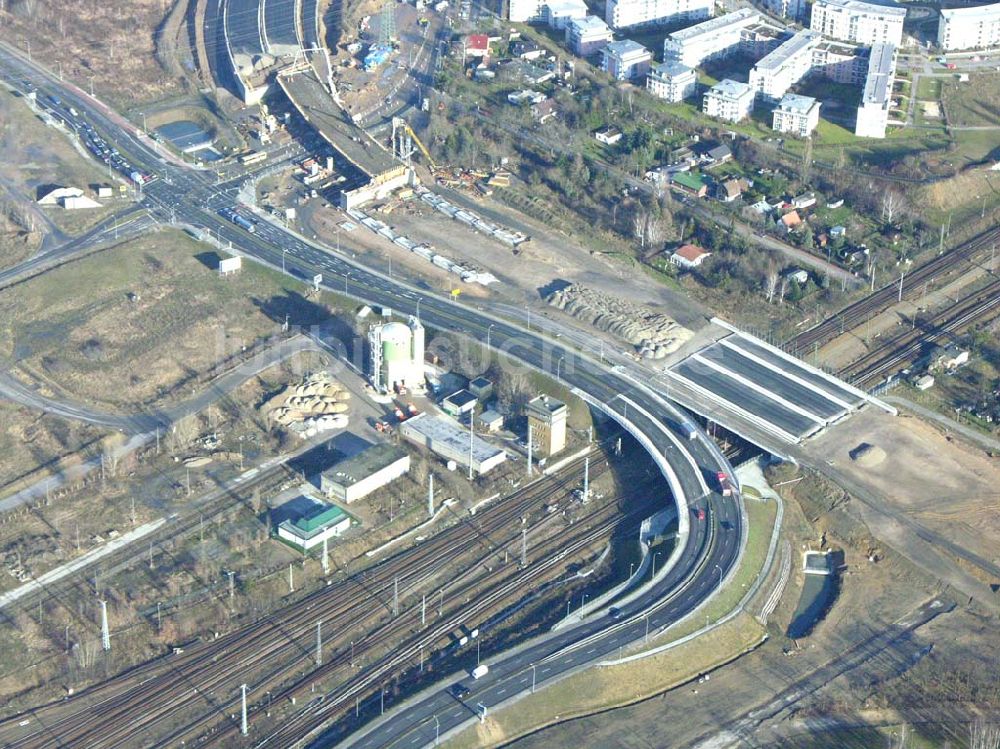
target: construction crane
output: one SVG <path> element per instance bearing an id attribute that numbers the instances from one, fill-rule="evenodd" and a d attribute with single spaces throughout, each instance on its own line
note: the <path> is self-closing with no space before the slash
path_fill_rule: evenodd
<path id="1" fill-rule="evenodd" d="M 404 119 L 396 117 L 392 121 L 394 147 L 397 148 L 397 154 L 405 161 L 409 162 L 409 158 L 413 148 L 407 143 L 403 142 L 407 139 L 416 145 L 426 160 L 431 170 L 436 172 L 438 167 L 431 156 L 429 151 L 415 133 L 408 123 Z"/>

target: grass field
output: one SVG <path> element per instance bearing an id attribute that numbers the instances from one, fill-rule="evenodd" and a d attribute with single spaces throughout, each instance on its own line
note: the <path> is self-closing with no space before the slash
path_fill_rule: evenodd
<path id="1" fill-rule="evenodd" d="M 5 170 L 0 181 L 0 194 L 7 191 L 9 200 L 16 200 L 40 216 L 43 212 L 59 229 L 68 234 L 78 233 L 99 221 L 116 208 L 112 201 L 103 208 L 66 211 L 59 206 L 39 207 L 34 203 L 50 186 L 76 186 L 93 197 L 90 185 L 110 181 L 106 170 L 77 151 L 70 142 L 68 136 L 54 128 L 46 127 L 23 99 L 4 89 L 0 89 L 0 162 L 17 165 L 16 169 Z M 21 258 L 0 258 L 0 263 L 8 265 Z M 38 220 L 39 230 L 45 225 Z"/>
<path id="2" fill-rule="evenodd" d="M 178 231 L 160 231 L 56 269 L 0 293 L 0 355 L 48 390 L 93 403 L 126 408 L 188 394 L 201 375 L 222 361 L 274 334 L 288 312 L 292 325 L 317 323 L 326 318 L 326 309 L 303 298 L 304 286 L 248 263 L 240 274 L 223 279 L 217 275 L 215 253 Z"/>
<path id="3" fill-rule="evenodd" d="M 500 745 L 533 730 L 562 720 L 632 703 L 658 694 L 732 659 L 760 642 L 765 630 L 748 613 L 741 613 L 728 622 L 693 640 L 659 654 L 621 665 L 592 668 L 574 675 L 519 701 L 516 705 L 492 713 L 486 722 L 467 729 L 443 745 L 453 749 Z M 746 503 L 750 527 L 746 552 L 740 570 L 725 590 L 687 622 L 667 632 L 659 641 L 651 639 L 650 646 L 676 640 L 704 626 L 706 613 L 711 621 L 731 611 L 760 572 L 769 545 L 776 509 L 774 502 L 763 503 L 751 500 Z"/>
<path id="4" fill-rule="evenodd" d="M 940 88 L 940 95 L 949 124 L 953 126 L 1000 126 L 1000 73 L 991 72 L 987 73 L 971 73 L 969 82 L 963 83 L 954 78 L 946 80 Z M 1000 143 L 997 133 L 994 133 L 994 143 Z"/>

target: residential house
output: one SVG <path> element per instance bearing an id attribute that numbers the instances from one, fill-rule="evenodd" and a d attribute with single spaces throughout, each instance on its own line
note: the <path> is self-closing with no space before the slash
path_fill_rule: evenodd
<path id="1" fill-rule="evenodd" d="M 815 193 L 811 192 L 807 192 L 793 198 L 791 202 L 793 208 L 800 210 L 811 207 L 816 205 L 817 201 Z"/>
<path id="2" fill-rule="evenodd" d="M 484 57 L 489 55 L 489 37 L 485 34 L 472 34 L 466 37 L 465 44 L 465 55 L 468 57 Z"/>
<path id="3" fill-rule="evenodd" d="M 792 267 L 785 270 L 781 275 L 789 281 L 793 281 L 801 285 L 808 283 L 809 279 L 809 275 L 807 271 L 798 267 Z"/>
<path id="4" fill-rule="evenodd" d="M 670 262 L 679 267 L 685 269 L 691 269 L 700 266 L 704 260 L 712 254 L 712 253 L 696 245 L 690 244 L 685 244 L 673 251 L 670 257 Z"/>
<path id="5" fill-rule="evenodd" d="M 732 159 L 732 153 L 728 146 L 724 144 L 719 144 L 708 149 L 704 155 L 706 162 L 714 166 L 726 163 Z"/>
<path id="6" fill-rule="evenodd" d="M 556 103 L 553 99 L 546 99 L 532 105 L 531 110 L 533 118 L 540 123 L 544 123 L 553 118 L 557 115 L 558 111 Z"/>
<path id="7" fill-rule="evenodd" d="M 779 217 L 778 223 L 784 228 L 786 232 L 790 232 L 801 225 L 803 222 L 798 212 L 793 210 Z"/>
<path id="8" fill-rule="evenodd" d="M 512 57 L 524 60 L 534 60 L 542 56 L 544 52 L 536 43 L 530 40 L 516 40 L 510 43 L 509 52 Z"/>
<path id="9" fill-rule="evenodd" d="M 707 193 L 708 187 L 704 179 L 699 175 L 693 174 L 689 172 L 676 172 L 671 177 L 671 186 L 678 191 L 700 198 L 704 197 Z"/>
<path id="10" fill-rule="evenodd" d="M 623 135 L 622 131 L 616 127 L 612 126 L 609 126 L 595 132 L 595 138 L 597 141 L 606 145 L 613 145 L 617 143 L 622 139 Z"/>
<path id="11" fill-rule="evenodd" d="M 717 184 L 716 192 L 716 196 L 720 201 L 728 203 L 736 201 L 741 197 L 746 185 L 745 181 L 735 178 L 731 178 L 723 181 Z"/>

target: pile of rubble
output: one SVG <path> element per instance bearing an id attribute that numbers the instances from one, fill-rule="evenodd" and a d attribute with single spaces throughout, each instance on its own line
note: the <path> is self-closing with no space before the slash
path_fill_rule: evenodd
<path id="1" fill-rule="evenodd" d="M 291 385 L 267 404 L 266 410 L 273 421 L 294 431 L 307 438 L 321 431 L 346 427 L 348 420 L 350 393 L 327 372 L 319 372 L 309 376 L 297 385 Z"/>
<path id="2" fill-rule="evenodd" d="M 667 315 L 631 303 L 616 297 L 580 285 L 574 284 L 550 294 L 547 303 L 604 331 L 609 332 L 625 340 L 636 348 L 639 355 L 648 359 L 660 359 L 675 351 L 692 337 L 692 332 Z"/>

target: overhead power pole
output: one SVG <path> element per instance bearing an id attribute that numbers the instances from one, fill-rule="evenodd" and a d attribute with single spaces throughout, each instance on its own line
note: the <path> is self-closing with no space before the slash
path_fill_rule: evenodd
<path id="1" fill-rule="evenodd" d="M 434 478 L 433 473 L 430 473 L 428 477 L 429 484 L 428 487 L 428 506 L 427 504 L 428 512 L 428 517 L 431 518 L 434 516 Z"/>
<path id="2" fill-rule="evenodd" d="M 241 684 L 241 734 L 244 736 L 248 735 L 247 697 L 247 684 Z"/>
<path id="3" fill-rule="evenodd" d="M 586 504 L 589 500 L 589 456 L 585 458 L 582 502 Z"/>
<path id="4" fill-rule="evenodd" d="M 322 634 L 321 630 L 322 624 L 322 620 L 317 622 L 316 629 L 316 666 L 322 666 Z"/>
<path id="5" fill-rule="evenodd" d="M 398 587 L 398 576 L 394 578 L 393 608 L 393 616 L 398 616 L 399 610 Z"/>
<path id="6" fill-rule="evenodd" d="M 107 604 L 105 600 L 100 601 L 101 606 L 102 628 L 102 646 L 104 651 L 110 651 L 111 647 L 109 626 L 107 614 Z"/>
<path id="7" fill-rule="evenodd" d="M 324 575 L 329 573 L 328 539 L 325 535 L 324 535 L 322 546 L 322 553 L 321 562 L 322 568 Z"/>
<path id="8" fill-rule="evenodd" d="M 528 449 L 527 460 L 527 476 L 532 476 L 533 442 L 533 433 L 532 426 L 529 422 L 528 428 L 527 449 Z"/>
<path id="9" fill-rule="evenodd" d="M 521 540 L 521 564 L 523 568 L 527 564 L 526 557 L 526 551 L 527 547 L 526 542 L 526 535 L 527 531 L 526 527 L 522 527 Z"/>

